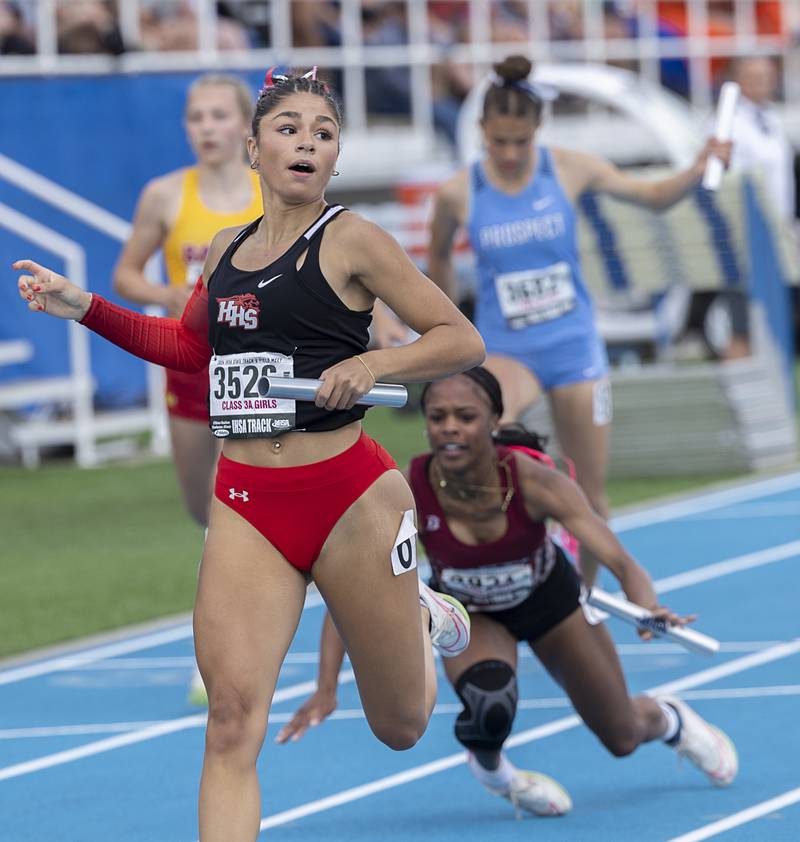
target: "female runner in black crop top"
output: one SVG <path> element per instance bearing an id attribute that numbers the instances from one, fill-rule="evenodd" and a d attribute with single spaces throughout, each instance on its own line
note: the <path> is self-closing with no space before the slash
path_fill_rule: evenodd
<path id="1" fill-rule="evenodd" d="M 397 561 L 400 544 L 413 545 L 413 499 L 408 485 L 384 450 L 362 433 L 356 401 L 378 381 L 424 381 L 479 364 L 485 352 L 479 335 L 437 287 L 420 274 L 390 235 L 353 214 L 328 208 L 323 195 L 339 155 L 340 111 L 328 88 L 314 78 L 269 74 L 258 102 L 249 149 L 251 164 L 260 174 L 265 217 L 243 231 L 224 230 L 213 239 L 203 274 L 180 322 L 141 316 L 93 296 L 32 261 L 18 261 L 20 295 L 34 311 L 77 320 L 143 358 L 181 371 L 210 367 L 212 427 L 224 440 L 194 612 L 196 657 L 210 696 L 199 817 L 201 842 L 255 840 L 259 831 L 260 797 L 256 766 L 279 669 L 298 625 L 309 577 L 316 582 L 348 647 L 371 728 L 389 747 L 411 748 L 424 731 L 436 697 L 435 673 L 428 635 L 452 656 L 467 644 L 468 620 L 461 607 L 419 590 L 415 566 Z M 267 401 L 252 393 L 251 380 L 267 371 L 323 379 L 313 408 Z M 409 346 L 366 353 L 366 330 L 374 298 L 381 298 L 422 336 Z"/>

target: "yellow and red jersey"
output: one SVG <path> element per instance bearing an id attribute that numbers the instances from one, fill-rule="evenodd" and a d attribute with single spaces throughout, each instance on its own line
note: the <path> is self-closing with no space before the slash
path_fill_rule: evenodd
<path id="1" fill-rule="evenodd" d="M 259 180 L 255 172 L 251 172 L 252 194 L 250 205 L 240 211 L 223 213 L 209 209 L 202 201 L 199 186 L 199 173 L 197 167 L 189 167 L 184 172 L 181 203 L 177 218 L 163 246 L 163 251 L 168 281 L 172 285 L 189 284 L 193 286 L 201 273 L 211 240 L 216 233 L 224 228 L 245 225 L 263 213 Z"/>
<path id="2" fill-rule="evenodd" d="M 216 233 L 225 228 L 244 225 L 260 216 L 263 212 L 259 179 L 255 172 L 251 172 L 252 192 L 250 204 L 239 212 L 223 213 L 209 209 L 203 202 L 200 194 L 198 168 L 190 167 L 184 171 L 181 202 L 177 218 L 163 246 L 163 253 L 169 285 L 195 284 L 202 271 L 210 243 Z M 169 414 L 208 424 L 208 374 L 205 369 L 192 374 L 167 369 L 166 403 Z"/>

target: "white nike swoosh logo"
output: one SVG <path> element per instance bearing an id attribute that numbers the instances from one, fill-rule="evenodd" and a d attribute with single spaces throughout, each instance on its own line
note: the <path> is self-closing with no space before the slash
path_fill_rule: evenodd
<path id="1" fill-rule="evenodd" d="M 262 288 L 265 287 L 272 282 L 282 276 L 282 273 L 281 273 L 268 280 L 263 280 L 258 283 L 258 288 Z"/>
<path id="2" fill-rule="evenodd" d="M 545 209 L 551 205 L 553 201 L 553 197 L 545 197 L 541 199 L 534 201 L 532 205 L 534 211 L 540 211 Z"/>

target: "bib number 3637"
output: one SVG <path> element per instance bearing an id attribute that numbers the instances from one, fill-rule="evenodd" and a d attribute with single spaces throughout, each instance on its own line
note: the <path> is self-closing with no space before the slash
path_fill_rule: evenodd
<path id="1" fill-rule="evenodd" d="M 527 270 L 496 275 L 495 286 L 501 310 L 510 328 L 518 329 L 560 317 L 574 308 L 576 300 L 576 292 L 569 263 L 561 262 L 544 268 Z"/>
<path id="2" fill-rule="evenodd" d="M 266 378 L 293 377 L 293 359 L 282 354 L 262 353 L 246 353 L 212 357 L 209 366 L 209 394 L 210 426 L 215 437 L 250 438 L 274 436 L 291 430 L 295 427 L 296 405 L 294 400 L 270 398 L 264 394 Z"/>

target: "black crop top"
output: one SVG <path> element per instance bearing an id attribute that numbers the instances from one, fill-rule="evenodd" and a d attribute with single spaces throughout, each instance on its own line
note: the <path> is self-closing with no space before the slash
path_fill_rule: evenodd
<path id="1" fill-rule="evenodd" d="M 261 219 L 255 220 L 236 236 L 207 280 L 209 316 L 209 340 L 213 353 L 210 366 L 210 426 L 216 437 L 247 438 L 273 436 L 292 430 L 314 432 L 336 429 L 364 417 L 366 406 L 333 412 L 315 406 L 313 402 L 267 399 L 260 388 L 264 377 L 318 378 L 330 366 L 366 351 L 372 311 L 354 311 L 345 306 L 322 274 L 318 260 L 325 227 L 346 208 L 328 205 L 320 216 L 283 255 L 263 269 L 244 271 L 233 266 L 232 259 L 240 244 L 256 230 Z M 302 253 L 307 252 L 300 270 L 295 267 Z"/>

